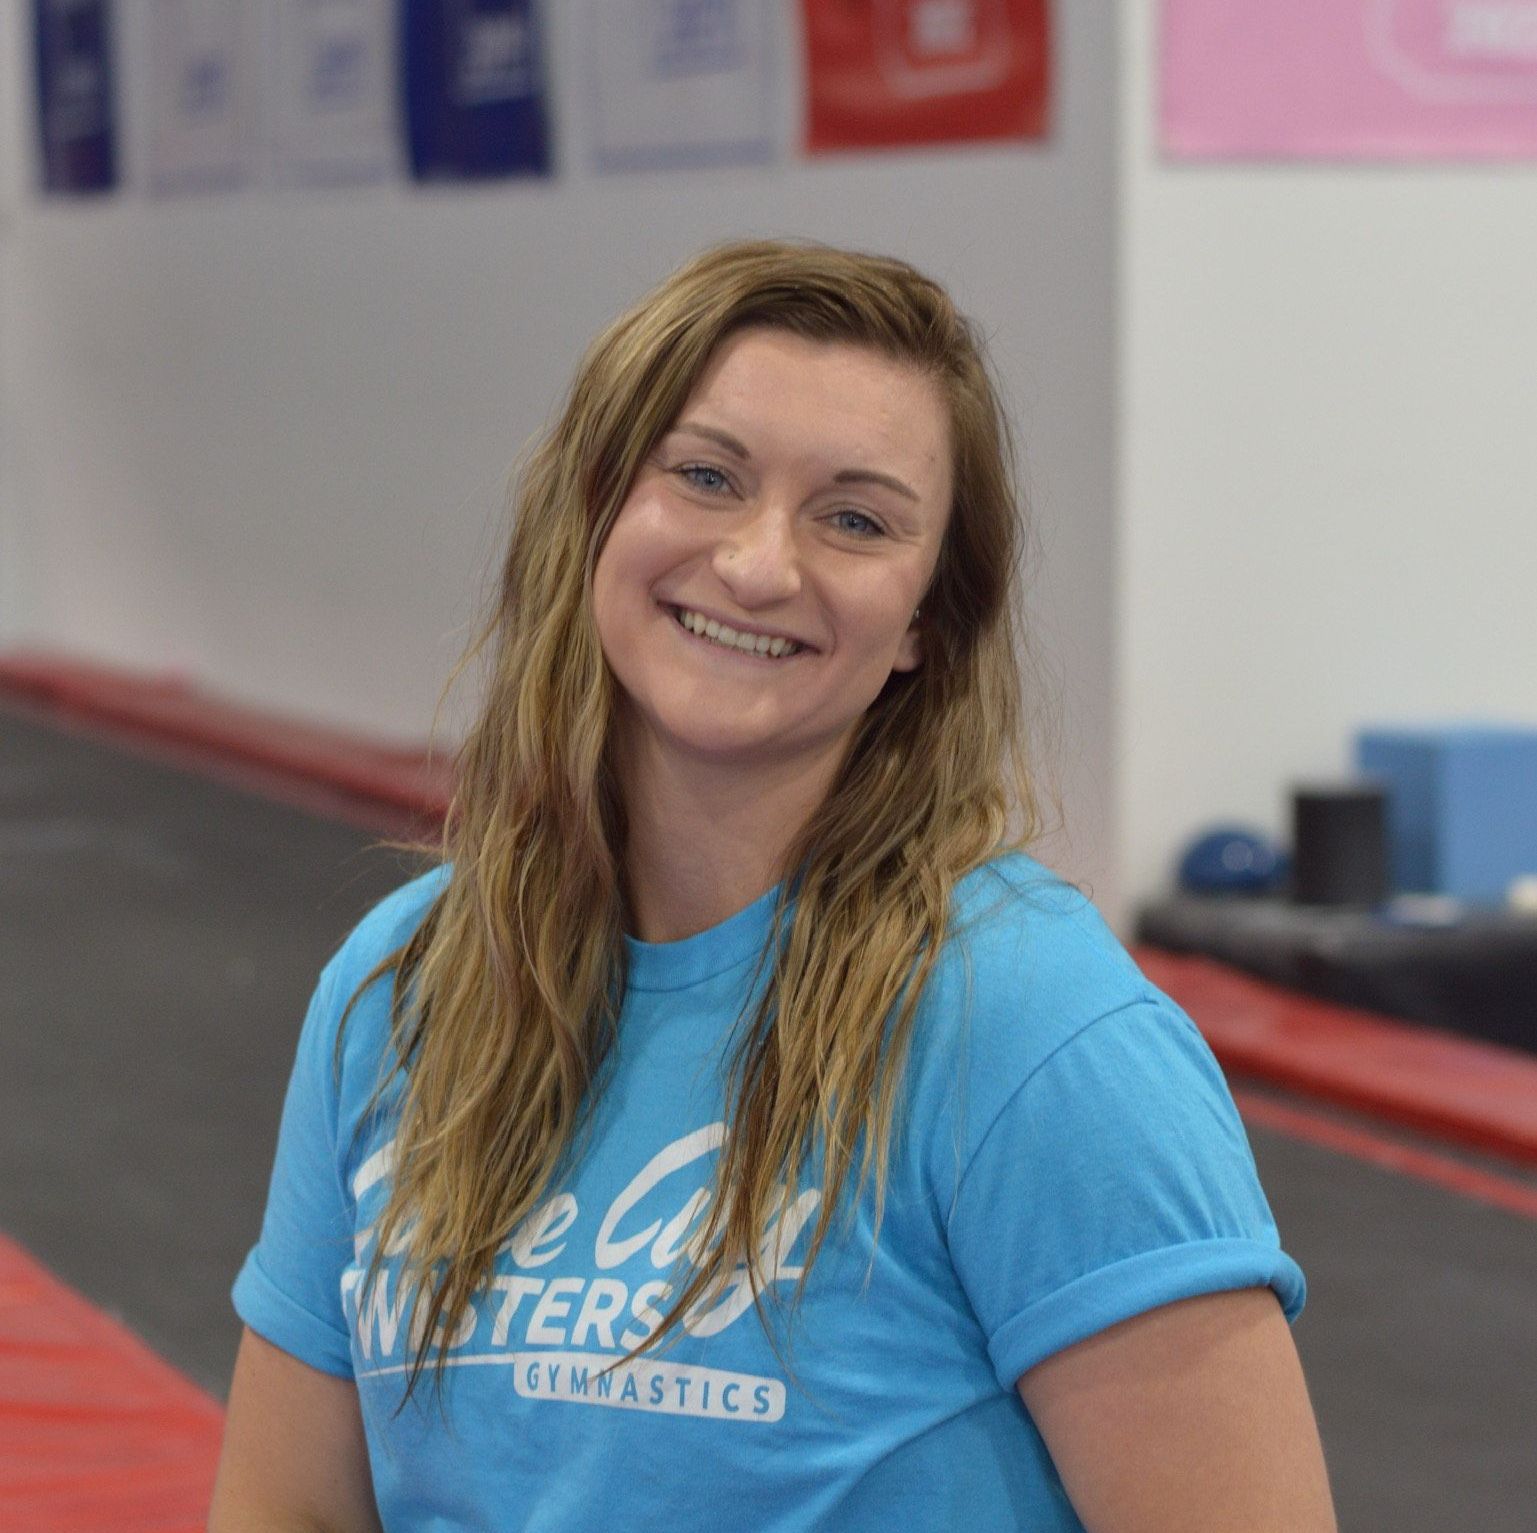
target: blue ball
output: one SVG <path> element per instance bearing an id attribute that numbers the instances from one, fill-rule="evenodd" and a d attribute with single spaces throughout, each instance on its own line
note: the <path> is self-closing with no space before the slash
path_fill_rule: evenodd
<path id="1" fill-rule="evenodd" d="M 1263 834 L 1243 826 L 1219 825 L 1204 831 L 1189 843 L 1180 860 L 1178 878 L 1181 890 L 1201 894 L 1266 892 L 1279 888 L 1286 876 L 1287 859 L 1275 843 Z"/>

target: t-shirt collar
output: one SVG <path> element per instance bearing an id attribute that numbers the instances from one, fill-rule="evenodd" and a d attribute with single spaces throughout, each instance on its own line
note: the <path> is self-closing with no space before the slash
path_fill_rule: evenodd
<path id="1" fill-rule="evenodd" d="M 628 987 L 653 991 L 681 989 L 698 984 L 750 958 L 757 958 L 769 935 L 780 886 L 776 885 L 739 911 L 714 926 L 689 937 L 673 942 L 650 943 L 625 935 L 628 964 Z"/>

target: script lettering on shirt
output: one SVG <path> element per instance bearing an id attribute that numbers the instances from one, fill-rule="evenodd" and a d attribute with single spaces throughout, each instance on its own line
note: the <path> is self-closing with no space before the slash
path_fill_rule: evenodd
<path id="1" fill-rule="evenodd" d="M 677 1138 L 657 1151 L 614 1196 L 599 1221 L 585 1262 L 580 1240 L 582 1211 L 575 1193 L 561 1190 L 534 1209 L 499 1247 L 493 1275 L 447 1337 L 440 1322 L 432 1338 L 450 1363 L 504 1363 L 512 1367 L 515 1391 L 524 1398 L 598 1404 L 720 1419 L 779 1420 L 786 1394 L 782 1380 L 644 1356 L 622 1363 L 623 1354 L 646 1343 L 660 1325 L 674 1284 L 706 1255 L 703 1221 L 713 1194 L 709 1165 L 724 1140 L 724 1124 L 717 1121 Z M 375 1229 L 362 1215 L 365 1200 L 375 1217 L 386 1195 L 394 1155 L 392 1142 L 369 1154 L 352 1179 L 359 1210 L 353 1262 L 342 1277 L 343 1307 L 354 1327 L 359 1379 L 403 1372 L 421 1339 L 410 1294 L 401 1282 L 398 1261 L 386 1260 L 364 1294 Z M 755 1255 L 763 1287 L 798 1279 L 804 1269 L 792 1258 L 802 1233 L 821 1203 L 820 1189 L 803 1189 L 768 1223 Z M 753 1286 L 745 1262 L 719 1287 L 693 1304 L 681 1319 L 684 1334 L 701 1339 L 718 1337 L 754 1308 Z M 400 1257 L 409 1231 L 393 1240 L 386 1258 Z"/>

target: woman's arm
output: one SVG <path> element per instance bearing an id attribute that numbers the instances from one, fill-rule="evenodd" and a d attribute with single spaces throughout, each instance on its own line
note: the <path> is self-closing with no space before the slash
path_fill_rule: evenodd
<path id="1" fill-rule="evenodd" d="M 207 1533 L 380 1533 L 356 1388 L 353 1382 L 312 1369 L 246 1328 L 240 1347 L 232 1381 L 223 1446 Z"/>
<path id="2" fill-rule="evenodd" d="M 1149 1311 L 1061 1351 L 1031 1368 L 1017 1381 L 1020 1394 L 1044 1438 L 1075 1509 L 1092 1533 L 1337 1533 L 1322 1449 L 1298 1357 L 1284 1315 L 1270 1289 L 1253 1288 L 1203 1295 Z"/>

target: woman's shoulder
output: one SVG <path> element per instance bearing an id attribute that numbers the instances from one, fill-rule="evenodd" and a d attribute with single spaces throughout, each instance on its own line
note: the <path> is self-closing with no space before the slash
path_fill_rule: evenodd
<path id="1" fill-rule="evenodd" d="M 931 1025 L 956 1045 L 963 1041 L 972 1059 L 1001 1080 L 1019 1081 L 1079 1032 L 1102 1017 L 1138 1002 L 1163 1000 L 1097 910 L 1089 895 L 1032 857 L 1018 852 L 999 856 L 962 879 L 954 890 L 949 936 L 929 987 Z"/>
<path id="2" fill-rule="evenodd" d="M 439 864 L 392 891 L 367 912 L 341 943 L 329 965 L 341 979 L 351 975 L 357 983 L 384 958 L 404 945 L 414 933 L 447 883 L 450 872 L 448 864 Z"/>
<path id="3" fill-rule="evenodd" d="M 1015 1007 L 1022 999 L 1058 1010 L 1103 1012 L 1147 994 L 1152 988 L 1097 909 L 1090 894 L 1024 853 L 1014 852 L 1000 856 L 972 872 L 955 886 L 946 960 L 969 962 L 975 971 Z"/>
<path id="4" fill-rule="evenodd" d="M 447 881 L 448 867 L 438 866 L 404 884 L 373 906 L 344 938 L 320 974 L 302 1027 L 295 1072 L 310 1081 L 343 1117 L 354 1117 L 386 1070 L 394 980 L 390 970 L 374 976 L 379 964 L 407 943 Z"/>
<path id="5" fill-rule="evenodd" d="M 350 1008 L 356 1012 L 360 1027 L 354 1031 L 370 1035 L 387 1023 L 392 984 L 388 972 L 369 981 L 379 964 L 409 940 L 448 881 L 448 865 L 438 865 L 399 887 L 370 908 L 341 942 L 322 972 L 315 998 L 325 1029 L 333 1034 Z"/>

